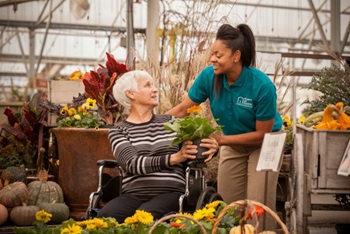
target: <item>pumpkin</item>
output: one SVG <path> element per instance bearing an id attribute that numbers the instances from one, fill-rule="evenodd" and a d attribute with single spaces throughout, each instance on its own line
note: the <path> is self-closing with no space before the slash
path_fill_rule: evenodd
<path id="1" fill-rule="evenodd" d="M 28 205 L 37 205 L 41 203 L 63 203 L 64 201 L 64 197 L 63 192 L 60 186 L 56 182 L 52 181 L 47 181 L 48 177 L 48 174 L 46 170 L 40 170 L 38 174 L 39 181 L 33 181 L 28 184 L 29 196 Z"/>
<path id="2" fill-rule="evenodd" d="M 249 224 L 244 224 L 244 232 L 242 232 L 242 230 L 241 226 L 236 226 L 232 228 L 231 229 L 229 233 L 230 234 L 244 234 L 242 233 L 249 234 L 253 234 L 255 233 L 255 229 L 253 225 Z"/>
<path id="3" fill-rule="evenodd" d="M 22 182 L 15 182 L 3 187 L 0 191 L 0 204 L 2 204 L 7 207 L 12 207 L 19 206 L 28 199 L 29 193 L 26 185 Z"/>
<path id="4" fill-rule="evenodd" d="M 27 184 L 28 182 L 26 170 L 23 168 L 12 166 L 11 167 L 7 167 L 1 174 L 1 179 L 3 183 L 3 184 L 7 185 L 7 184 L 19 181 L 24 183 Z"/>
<path id="5" fill-rule="evenodd" d="M 33 224 L 33 223 L 36 219 L 36 213 L 40 210 L 38 206 L 28 206 L 24 203 L 23 202 L 23 206 L 18 206 L 13 208 L 10 214 L 10 219 L 13 224 L 20 226 L 28 226 Z"/>
<path id="6" fill-rule="evenodd" d="M 40 203 L 42 204 L 38 204 L 38 207 L 46 212 L 52 214 L 51 220 L 47 223 L 50 224 L 59 224 L 69 219 L 69 207 L 64 203 L 53 203 L 55 204 L 47 203 Z"/>
<path id="7" fill-rule="evenodd" d="M 8 219 L 8 213 L 7 209 L 4 205 L 0 204 L 0 226 L 6 223 L 7 219 Z"/>

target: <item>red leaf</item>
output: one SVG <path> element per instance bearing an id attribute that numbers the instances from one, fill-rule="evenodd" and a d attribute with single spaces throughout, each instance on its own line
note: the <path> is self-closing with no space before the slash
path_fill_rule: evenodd
<path id="1" fill-rule="evenodd" d="M 108 53 L 105 54 L 107 54 L 107 58 L 106 67 L 107 67 L 109 76 L 112 77 L 113 73 L 116 72 L 117 74 L 117 76 L 119 76 L 123 74 L 128 71 L 125 64 L 120 63 L 115 60 L 113 55 Z"/>
<path id="2" fill-rule="evenodd" d="M 13 111 L 8 107 L 6 107 L 4 113 L 7 116 L 9 124 L 13 127 L 16 123 L 20 123 L 19 122 L 15 116 L 14 115 Z"/>

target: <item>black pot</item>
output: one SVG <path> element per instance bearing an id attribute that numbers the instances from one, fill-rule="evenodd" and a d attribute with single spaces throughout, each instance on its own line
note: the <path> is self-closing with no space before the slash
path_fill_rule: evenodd
<path id="1" fill-rule="evenodd" d="M 201 139 L 195 139 L 197 140 L 192 140 L 193 144 L 196 145 L 197 145 L 197 149 L 198 151 L 196 155 L 196 161 L 200 162 L 204 162 L 204 161 L 207 157 L 208 156 L 203 156 L 202 153 L 209 150 L 209 148 L 199 146 L 201 141 Z"/>
<path id="2" fill-rule="evenodd" d="M 335 228 L 337 232 L 337 234 L 346 234 L 350 233 L 350 224 L 348 223 L 340 223 L 338 224 L 337 225 L 336 223 Z"/>

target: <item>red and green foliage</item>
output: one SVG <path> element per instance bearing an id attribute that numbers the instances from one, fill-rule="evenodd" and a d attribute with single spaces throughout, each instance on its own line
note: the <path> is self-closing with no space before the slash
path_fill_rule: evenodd
<path id="1" fill-rule="evenodd" d="M 100 108 L 100 114 L 105 124 L 111 125 L 114 121 L 118 121 L 121 117 L 120 113 L 121 111 L 121 105 L 117 102 L 113 96 L 112 89 L 115 82 L 121 75 L 128 71 L 125 64 L 120 63 L 115 60 L 112 54 L 107 53 L 107 59 L 106 66 L 99 64 L 100 67 L 95 71 L 85 72 L 83 79 L 86 94 L 91 98 L 96 100 L 97 104 Z"/>

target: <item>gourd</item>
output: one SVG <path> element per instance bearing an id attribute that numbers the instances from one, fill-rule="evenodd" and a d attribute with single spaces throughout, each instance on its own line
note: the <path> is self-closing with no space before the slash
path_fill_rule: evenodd
<path id="1" fill-rule="evenodd" d="M 330 104 L 324 109 L 324 110 L 322 121 L 315 126 L 315 129 L 320 130 L 336 130 L 340 128 L 340 125 L 338 121 L 334 119 L 332 115 L 334 110 L 335 112 L 337 109 L 334 105 Z"/>
<path id="2" fill-rule="evenodd" d="M 230 234 L 253 234 L 255 233 L 255 229 L 253 225 L 249 224 L 244 224 L 244 232 L 242 232 L 242 230 L 241 226 L 236 226 L 232 228 L 231 229 L 229 233 Z"/>
<path id="3" fill-rule="evenodd" d="M 40 210 L 38 206 L 27 206 L 24 202 L 22 206 L 18 206 L 13 208 L 10 214 L 10 219 L 13 224 L 20 226 L 28 226 L 33 224 L 33 223 L 36 219 L 36 213 Z"/>
<path id="4" fill-rule="evenodd" d="M 56 182 L 52 181 L 47 181 L 48 179 L 48 172 L 45 170 L 39 170 L 38 175 L 39 181 L 33 181 L 28 184 L 29 196 L 28 205 L 37 205 L 41 203 L 63 203 L 64 201 L 64 197 L 63 192 L 61 188 Z"/>
<path id="5" fill-rule="evenodd" d="M 3 187 L 0 191 L 0 203 L 8 208 L 13 208 L 11 207 L 19 206 L 28 199 L 29 193 L 26 185 L 22 182 L 15 182 Z"/>
<path id="6" fill-rule="evenodd" d="M 17 167 L 13 166 L 9 167 L 6 168 L 6 169 L 2 171 L 1 176 L 2 183 L 5 185 L 7 185 L 7 184 L 19 181 L 24 183 L 26 184 L 28 183 L 27 174 L 24 168 Z"/>
<path id="7" fill-rule="evenodd" d="M 336 107 L 338 111 L 338 121 L 340 124 L 340 129 L 342 130 L 346 130 L 350 129 L 350 116 L 347 115 L 344 110 L 344 104 L 342 102 L 338 102 L 336 105 Z"/>
<path id="8" fill-rule="evenodd" d="M 6 223 L 7 219 L 8 219 L 8 213 L 7 209 L 4 205 L 0 204 L 0 226 Z"/>
<path id="9" fill-rule="evenodd" d="M 59 224 L 69 219 L 69 207 L 64 203 L 53 203 L 55 204 L 47 203 L 40 203 L 42 204 L 38 204 L 38 207 L 46 212 L 52 214 L 51 220 L 47 223 L 50 224 Z"/>

